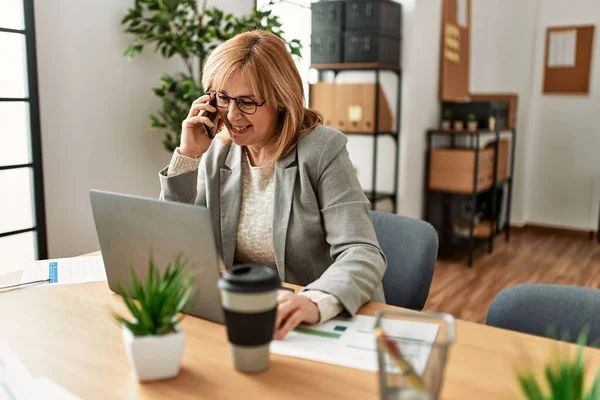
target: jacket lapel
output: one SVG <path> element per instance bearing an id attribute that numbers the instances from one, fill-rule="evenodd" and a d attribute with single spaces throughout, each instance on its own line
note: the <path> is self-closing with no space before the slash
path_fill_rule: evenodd
<path id="1" fill-rule="evenodd" d="M 242 188 L 242 176 L 241 166 L 242 148 L 232 143 L 224 166 L 220 171 L 220 219 L 222 250 L 223 261 L 226 268 L 230 268 L 233 264 L 236 243 L 237 229 L 239 222 L 239 216 L 241 208 Z"/>
<path id="2" fill-rule="evenodd" d="M 285 282 L 285 250 L 288 227 L 298 166 L 296 162 L 297 156 L 296 148 L 291 153 L 277 162 L 275 170 L 275 180 L 273 214 L 273 224 L 272 228 L 273 236 L 273 248 L 279 275 L 281 280 Z"/>

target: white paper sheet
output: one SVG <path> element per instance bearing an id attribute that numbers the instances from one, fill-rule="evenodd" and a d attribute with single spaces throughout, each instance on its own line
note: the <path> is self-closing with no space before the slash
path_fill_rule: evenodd
<path id="1" fill-rule="evenodd" d="M 45 377 L 33 378 L 18 357 L 6 342 L 0 341 L 0 400 L 34 400 L 38 399 L 59 400 L 77 400 L 78 398 L 56 383 Z"/>
<path id="2" fill-rule="evenodd" d="M 284 340 L 272 342 L 270 348 L 271 353 L 281 355 L 312 360 L 321 362 L 370 371 L 378 371 L 375 335 L 373 329 L 376 318 L 368 316 L 355 316 L 352 320 L 333 319 L 322 324 L 301 327 L 289 333 Z M 398 320 L 383 320 L 383 328 L 388 335 L 398 340 L 402 353 L 420 375 L 424 371 L 431 352 L 431 347 L 426 344 L 434 343 L 438 330 L 438 325 L 430 323 L 415 322 Z"/>
<path id="3" fill-rule="evenodd" d="M 102 256 L 86 256 L 84 257 L 64 258 L 48 260 L 41 260 L 25 265 L 23 270 L 21 282 L 30 282 L 39 280 L 50 279 L 50 284 L 73 284 L 90 282 L 107 281 Z"/>
<path id="4" fill-rule="evenodd" d="M 550 32 L 549 43 L 548 67 L 554 67 L 558 68 L 571 67 L 575 66 L 577 42 L 576 38 L 577 34 L 577 30 L 567 30 L 569 31 Z"/>

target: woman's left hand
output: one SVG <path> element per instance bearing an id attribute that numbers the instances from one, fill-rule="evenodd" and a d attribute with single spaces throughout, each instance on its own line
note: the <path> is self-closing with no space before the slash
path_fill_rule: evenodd
<path id="1" fill-rule="evenodd" d="M 275 339 L 280 340 L 284 338 L 290 331 L 302 323 L 315 324 L 319 322 L 320 316 L 318 306 L 307 297 L 295 294 L 289 291 L 284 290 L 280 290 L 277 298 L 278 304 L 277 315 L 275 325 Z"/>

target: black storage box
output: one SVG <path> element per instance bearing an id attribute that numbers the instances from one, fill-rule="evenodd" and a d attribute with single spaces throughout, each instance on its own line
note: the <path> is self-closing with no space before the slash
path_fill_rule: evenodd
<path id="1" fill-rule="evenodd" d="M 311 4 L 311 22 L 312 24 L 311 29 L 312 33 L 325 32 L 332 32 L 336 31 L 341 33 L 345 27 L 344 23 L 345 17 L 345 9 L 346 1 L 340 0 L 327 0 L 314 3 Z"/>
<path id="2" fill-rule="evenodd" d="M 393 36 L 400 36 L 402 31 L 401 22 L 401 17 L 402 9 L 401 4 L 388 0 L 350 0 L 346 2 L 346 30 L 353 31 L 363 30 L 370 31 L 379 30 L 383 33 Z"/>
<path id="3" fill-rule="evenodd" d="M 322 63 L 343 63 L 343 49 L 344 45 L 343 40 L 343 32 L 321 32 L 319 33 L 313 33 L 311 37 L 311 63 L 317 64 Z"/>
<path id="4" fill-rule="evenodd" d="M 400 58 L 401 54 L 400 50 L 401 42 L 400 36 L 393 36 L 382 33 L 377 30 L 367 31 L 362 30 L 360 31 L 346 31 L 344 34 L 344 49 L 343 54 L 344 62 L 349 63 L 358 63 L 365 62 L 386 63 L 396 65 L 400 65 L 401 61 Z"/>
<path id="5" fill-rule="evenodd" d="M 489 130 L 489 119 L 492 115 L 495 119 L 495 130 L 502 130 L 508 128 L 508 114 L 509 106 L 508 102 L 498 101 L 478 101 L 474 102 L 442 102 L 442 106 L 441 115 L 443 120 L 445 114 L 445 110 L 450 110 L 451 114 L 451 121 L 460 120 L 464 121 L 466 127 L 469 114 L 474 114 L 478 123 L 478 129 Z"/>

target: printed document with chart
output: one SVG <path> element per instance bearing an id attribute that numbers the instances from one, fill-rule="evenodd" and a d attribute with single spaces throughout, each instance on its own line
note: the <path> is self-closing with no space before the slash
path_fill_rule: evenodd
<path id="1" fill-rule="evenodd" d="M 270 352 L 274 354 L 306 359 L 348 367 L 371 371 L 378 371 L 376 339 L 374 333 L 375 317 L 358 315 L 350 320 L 336 318 L 318 325 L 302 325 L 288 334 L 284 340 L 275 340 L 271 343 Z M 383 327 L 387 334 L 400 344 L 400 348 L 403 355 L 411 364 L 420 375 L 424 370 L 431 352 L 431 345 L 435 340 L 438 330 L 438 324 L 400 320 L 383 320 Z"/>
<path id="2" fill-rule="evenodd" d="M 107 281 L 103 260 L 101 256 L 80 256 L 82 257 L 65 258 L 37 261 L 24 266 L 21 280 L 22 283 L 49 279 L 51 284 L 73 284 L 90 282 Z"/>

